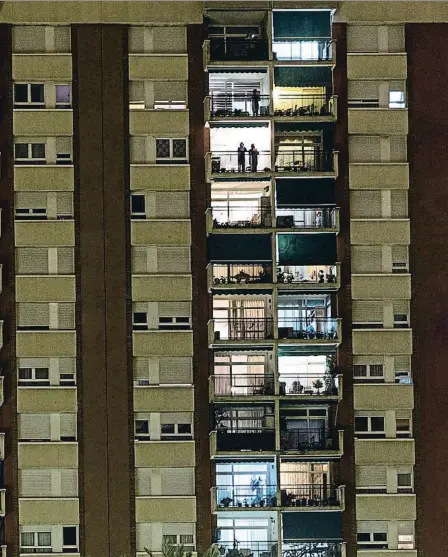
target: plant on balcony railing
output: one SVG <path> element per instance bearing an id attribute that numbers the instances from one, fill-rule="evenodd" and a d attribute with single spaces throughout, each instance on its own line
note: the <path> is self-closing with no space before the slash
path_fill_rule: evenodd
<path id="1" fill-rule="evenodd" d="M 282 550 L 282 557 L 341 557 L 341 544 L 336 542 L 302 542 L 304 543 L 297 542 Z"/>
<path id="2" fill-rule="evenodd" d="M 304 485 L 290 486 L 286 486 L 281 490 L 282 506 L 291 507 L 314 507 L 339 506 L 340 502 L 338 498 L 336 487 L 319 484 L 302 484 Z"/>

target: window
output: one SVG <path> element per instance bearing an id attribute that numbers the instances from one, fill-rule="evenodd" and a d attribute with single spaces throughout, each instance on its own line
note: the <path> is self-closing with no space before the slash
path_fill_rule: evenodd
<path id="1" fill-rule="evenodd" d="M 366 549 L 370 548 L 375 549 L 388 549 L 387 536 L 387 532 L 358 532 L 357 537 L 357 543 L 362 549 Z"/>
<path id="2" fill-rule="evenodd" d="M 361 438 L 366 437 L 381 438 L 385 438 L 384 427 L 384 417 L 365 417 L 355 416 L 355 435 Z"/>
<path id="3" fill-rule="evenodd" d="M 190 423 L 171 423 L 169 424 L 161 424 L 161 440 L 192 440 L 192 427 Z"/>
<path id="4" fill-rule="evenodd" d="M 63 547 L 62 549 L 63 553 L 78 553 L 78 543 L 77 526 L 64 526 L 62 530 L 63 530 Z"/>
<path id="5" fill-rule="evenodd" d="M 145 194 L 131 194 L 131 218 L 136 219 L 146 219 L 146 211 Z"/>
<path id="6" fill-rule="evenodd" d="M 398 493 L 412 493 L 413 491 L 412 477 L 412 473 L 403 473 L 399 472 L 398 474 L 397 472 L 397 489 Z"/>
<path id="7" fill-rule="evenodd" d="M 45 144 L 41 143 L 15 143 L 14 148 L 15 162 L 23 164 L 45 164 Z"/>
<path id="8" fill-rule="evenodd" d="M 133 312 L 133 330 L 148 330 L 147 312 Z"/>
<path id="9" fill-rule="evenodd" d="M 396 421 L 396 434 L 397 438 L 409 438 L 410 436 L 410 419 L 397 418 Z"/>
<path id="10" fill-rule="evenodd" d="M 50 386 L 49 373 L 49 368 L 41 368 L 23 367 L 25 368 L 19 368 L 18 386 Z"/>
<path id="11" fill-rule="evenodd" d="M 409 316 L 406 314 L 394 314 L 394 328 L 409 328 Z"/>
<path id="12" fill-rule="evenodd" d="M 402 91 L 390 91 L 389 94 L 389 108 L 406 108 L 405 97 L 405 93 Z"/>
<path id="13" fill-rule="evenodd" d="M 72 164 L 72 137 L 60 137 L 62 136 L 56 138 L 56 164 L 60 165 L 67 164 Z"/>
<path id="14" fill-rule="evenodd" d="M 164 543 L 171 545 L 180 545 L 184 546 L 185 551 L 195 551 L 194 540 L 194 534 L 164 534 L 162 539 Z"/>
<path id="15" fill-rule="evenodd" d="M 180 163 L 186 163 L 187 155 L 187 139 L 167 138 L 168 139 L 156 138 L 156 162 L 163 163 L 166 161 Z"/>
<path id="16" fill-rule="evenodd" d="M 44 84 L 14 84 L 14 108 L 44 108 Z"/>
<path id="17" fill-rule="evenodd" d="M 51 532 L 21 532 L 21 542 L 20 553 L 52 553 Z"/>
<path id="18" fill-rule="evenodd" d="M 149 421 L 148 419 L 139 419 L 135 420 L 135 438 L 138 440 L 149 440 L 150 438 Z"/>
<path id="19" fill-rule="evenodd" d="M 159 317 L 159 330 L 190 330 L 191 326 L 190 317 Z"/>
<path id="20" fill-rule="evenodd" d="M 384 368 L 382 364 L 353 364 L 354 377 L 355 381 L 360 382 L 365 382 L 378 383 L 384 382 Z"/>
<path id="21" fill-rule="evenodd" d="M 409 371 L 395 371 L 395 383 L 404 384 L 405 384 L 409 385 L 413 383 Z"/>
<path id="22" fill-rule="evenodd" d="M 56 92 L 56 108 L 71 108 L 71 88 L 69 84 L 60 84 L 55 86 Z"/>

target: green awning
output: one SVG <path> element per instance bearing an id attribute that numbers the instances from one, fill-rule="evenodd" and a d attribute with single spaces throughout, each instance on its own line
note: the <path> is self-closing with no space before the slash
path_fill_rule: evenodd
<path id="1" fill-rule="evenodd" d="M 272 258 L 271 236 L 263 234 L 227 234 L 217 235 L 211 235 L 208 239 L 208 258 L 211 263 L 271 262 Z"/>
<path id="2" fill-rule="evenodd" d="M 311 206 L 315 206 L 335 205 L 335 183 L 334 179 L 328 178 L 286 178 L 284 179 L 276 179 L 276 202 L 278 207 L 290 208 L 296 206 L 302 207 Z"/>
<path id="3" fill-rule="evenodd" d="M 280 265 L 333 265 L 337 262 L 336 239 L 336 235 L 329 233 L 316 233 L 312 234 L 278 234 L 278 257 Z"/>
<path id="4" fill-rule="evenodd" d="M 320 123 L 316 122 L 312 123 L 302 122 L 276 122 L 275 125 L 275 133 L 294 133 L 319 132 L 333 132 L 334 128 L 334 124 L 330 122 L 324 122 Z"/>
<path id="5" fill-rule="evenodd" d="M 276 87 L 304 87 L 308 86 L 313 87 L 332 87 L 332 71 L 330 67 L 326 66 L 278 66 L 274 68 L 274 82 Z"/>
<path id="6" fill-rule="evenodd" d="M 216 129 L 231 128 L 269 128 L 269 122 L 249 121 L 241 122 L 237 122 L 214 122 L 210 123 L 210 128 Z"/>
<path id="7" fill-rule="evenodd" d="M 327 38 L 331 37 L 331 11 L 307 11 L 303 10 L 297 11 L 289 10 L 287 11 L 273 11 L 273 27 L 274 41 L 279 40 L 285 40 L 293 38 Z"/>
<path id="8" fill-rule="evenodd" d="M 317 540 L 336 541 L 342 539 L 342 513 L 338 512 L 326 512 L 313 511 L 309 512 L 286 512 L 282 513 L 283 534 L 283 543 L 293 543 L 299 540 Z"/>

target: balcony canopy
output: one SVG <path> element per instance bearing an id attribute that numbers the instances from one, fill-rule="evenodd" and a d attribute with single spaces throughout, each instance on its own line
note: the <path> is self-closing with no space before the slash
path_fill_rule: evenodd
<path id="1" fill-rule="evenodd" d="M 289 178 L 281 179 L 276 179 L 276 199 L 277 207 L 281 208 L 283 207 L 288 208 L 296 206 L 302 207 L 311 206 L 315 206 L 335 205 L 335 182 L 332 178 L 327 179 L 317 178 Z"/>
<path id="2" fill-rule="evenodd" d="M 304 512 L 300 513 L 288 512 L 282 513 L 283 533 L 283 543 L 293 543 L 299 540 L 317 540 L 336 541 L 342 539 L 342 514 L 339 512 L 316 512 Z"/>
<path id="3" fill-rule="evenodd" d="M 331 37 L 331 12 L 322 10 L 317 11 L 299 10 L 297 11 L 290 10 L 286 11 L 273 11 L 273 30 L 274 40 L 287 40 L 301 38 L 317 39 Z"/>
<path id="4" fill-rule="evenodd" d="M 281 265 L 331 265 L 335 264 L 337 260 L 336 243 L 336 236 L 330 233 L 328 234 L 278 234 L 278 263 Z"/>
<path id="5" fill-rule="evenodd" d="M 276 87 L 326 87 L 331 88 L 332 84 L 332 71 L 330 67 L 324 66 L 278 66 L 274 68 L 274 82 Z"/>
<path id="6" fill-rule="evenodd" d="M 240 234 L 229 234 L 227 235 L 213 235 L 208 238 L 208 257 L 210 262 L 215 263 L 219 263 L 223 262 L 228 263 L 259 262 L 272 262 L 271 236 L 262 234 Z"/>

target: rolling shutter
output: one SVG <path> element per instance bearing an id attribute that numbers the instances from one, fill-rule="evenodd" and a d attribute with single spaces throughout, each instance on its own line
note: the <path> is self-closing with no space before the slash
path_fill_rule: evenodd
<path id="1" fill-rule="evenodd" d="M 356 483 L 357 487 L 386 487 L 387 483 L 387 471 L 386 466 L 356 466 Z"/>
<path id="2" fill-rule="evenodd" d="M 48 274 L 48 248 L 16 248 L 16 270 L 17 274 Z"/>
<path id="3" fill-rule="evenodd" d="M 58 329 L 63 330 L 71 330 L 75 328 L 75 303 L 58 303 Z"/>
<path id="4" fill-rule="evenodd" d="M 347 51 L 351 53 L 364 52 L 378 52 L 378 26 L 347 25 Z"/>
<path id="5" fill-rule="evenodd" d="M 132 247 L 131 255 L 132 273 L 148 273 L 148 247 Z"/>
<path id="6" fill-rule="evenodd" d="M 23 497 L 52 497 L 52 469 L 40 470 L 31 469 L 33 470 L 20 470 L 20 495 Z"/>
<path id="7" fill-rule="evenodd" d="M 163 535 L 190 535 L 194 536 L 195 532 L 195 527 L 193 523 L 189 523 L 183 522 L 185 523 L 162 523 L 162 531 Z"/>
<path id="8" fill-rule="evenodd" d="M 153 36 L 154 52 L 171 53 L 171 52 L 180 53 L 186 52 L 186 30 L 185 26 L 173 27 L 161 27 L 152 27 Z"/>
<path id="9" fill-rule="evenodd" d="M 189 197 L 188 192 L 154 192 L 154 216 L 157 218 L 189 218 Z"/>
<path id="10" fill-rule="evenodd" d="M 383 323 L 383 302 L 375 301 L 358 301 L 354 300 L 352 307 L 352 319 L 354 323 Z"/>
<path id="11" fill-rule="evenodd" d="M 354 274 L 359 273 L 382 273 L 382 250 L 381 246 L 352 246 L 352 271 Z"/>
<path id="12" fill-rule="evenodd" d="M 369 532 L 370 533 L 388 533 L 388 523 L 385 521 L 357 521 L 357 531 L 365 533 Z"/>
<path id="13" fill-rule="evenodd" d="M 73 217 L 73 194 L 70 192 L 57 192 L 57 213 L 58 217 Z"/>
<path id="14" fill-rule="evenodd" d="M 407 191 L 393 190 L 391 192 L 391 214 L 393 218 L 408 218 L 408 195 Z"/>
<path id="15" fill-rule="evenodd" d="M 380 136 L 349 136 L 349 156 L 350 162 L 380 162 Z"/>
<path id="16" fill-rule="evenodd" d="M 57 249 L 57 256 L 58 270 L 58 274 L 74 274 L 74 248 L 68 247 L 61 247 Z"/>
<path id="17" fill-rule="evenodd" d="M 277 235 L 278 249 L 279 265 L 333 265 L 337 262 L 336 243 L 336 239 L 334 234 L 327 234 L 281 234 Z"/>
<path id="18" fill-rule="evenodd" d="M 19 414 L 19 440 L 49 440 L 51 436 L 50 414 Z"/>
<path id="19" fill-rule="evenodd" d="M 190 412 L 161 412 L 160 415 L 160 424 L 168 424 L 191 423 L 192 419 L 192 416 Z"/>
<path id="20" fill-rule="evenodd" d="M 54 26 L 54 52 L 63 52 L 67 53 L 71 51 L 71 28 L 68 26 Z"/>
<path id="21" fill-rule="evenodd" d="M 407 158 L 407 142 L 405 136 L 392 136 L 388 139 L 390 139 L 390 162 L 406 162 Z"/>
<path id="22" fill-rule="evenodd" d="M 151 495 L 151 468 L 136 468 L 136 496 L 147 496 Z"/>
<path id="23" fill-rule="evenodd" d="M 273 11 L 273 26 L 274 40 L 300 39 L 307 38 L 326 38 L 331 36 L 331 14 L 329 10 L 315 11 L 300 10 L 296 11 Z"/>
<path id="24" fill-rule="evenodd" d="M 191 316 L 191 302 L 158 302 L 158 313 L 159 317 L 184 317 Z"/>
<path id="25" fill-rule="evenodd" d="M 175 358 L 161 357 L 159 361 L 159 372 L 160 384 L 191 384 L 192 380 L 192 359 L 189 357 L 179 357 Z"/>
<path id="26" fill-rule="evenodd" d="M 154 98 L 155 102 L 160 101 L 171 101 L 186 102 L 187 98 L 187 81 L 181 81 L 175 82 L 171 81 L 167 82 L 153 82 L 154 90 Z"/>
<path id="27" fill-rule="evenodd" d="M 131 163 L 145 163 L 147 159 L 146 150 L 146 137 L 133 136 L 129 138 L 130 144 L 130 155 Z"/>
<path id="28" fill-rule="evenodd" d="M 410 370 L 410 357 L 405 355 L 400 355 L 402 356 L 394 356 L 394 369 L 397 373 L 397 371 L 406 372 Z"/>
<path id="29" fill-rule="evenodd" d="M 348 100 L 379 100 L 379 82 L 375 81 L 358 81 L 348 80 Z"/>
<path id="30" fill-rule="evenodd" d="M 128 47 L 130 53 L 144 53 L 144 26 L 130 26 L 128 29 Z"/>
<path id="31" fill-rule="evenodd" d="M 400 53 L 405 52 L 405 36 L 404 25 L 392 25 L 388 27 L 388 52 L 395 53 Z"/>
<path id="32" fill-rule="evenodd" d="M 381 206 L 382 208 L 381 192 L 369 190 L 357 191 L 355 190 L 350 193 L 350 202 L 351 218 L 381 218 Z"/>
<path id="33" fill-rule="evenodd" d="M 42 53 L 46 51 L 45 38 L 45 26 L 37 26 L 28 25 L 24 26 L 12 26 L 12 33 L 13 51 L 17 53 Z"/>
<path id="34" fill-rule="evenodd" d="M 47 193 L 41 192 L 17 192 L 15 195 L 15 201 L 16 209 L 47 209 Z"/>
<path id="35" fill-rule="evenodd" d="M 190 272 L 190 248 L 184 247 L 157 247 L 157 271 L 161 273 L 186 273 Z"/>
<path id="36" fill-rule="evenodd" d="M 61 440 L 67 439 L 68 440 L 76 440 L 76 423 L 77 415 L 74 413 L 68 413 L 64 414 L 60 414 L 60 432 Z"/>
<path id="37" fill-rule="evenodd" d="M 61 497 L 76 497 L 78 494 L 78 469 L 61 469 Z"/>
<path id="38" fill-rule="evenodd" d="M 22 328 L 35 328 L 40 327 L 45 328 L 49 327 L 49 303 L 17 303 L 17 325 Z"/>
<path id="39" fill-rule="evenodd" d="M 157 548 L 152 546 L 152 523 L 136 523 L 136 546 L 137 552 L 145 552 L 145 548 L 155 551 L 156 550 L 160 550 L 161 548 Z"/>
<path id="40" fill-rule="evenodd" d="M 194 470 L 191 468 L 163 468 L 161 471 L 161 487 L 162 495 L 194 495 Z"/>

